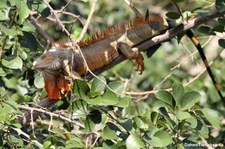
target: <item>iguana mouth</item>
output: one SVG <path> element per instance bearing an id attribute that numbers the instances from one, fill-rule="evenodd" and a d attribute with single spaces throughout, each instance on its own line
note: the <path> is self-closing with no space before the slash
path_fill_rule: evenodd
<path id="1" fill-rule="evenodd" d="M 61 73 L 55 74 L 54 75 L 49 73 L 43 73 L 44 81 L 45 85 L 45 89 L 47 93 L 48 98 L 54 100 L 59 100 L 67 95 L 72 89 L 73 84 L 72 81 Z"/>

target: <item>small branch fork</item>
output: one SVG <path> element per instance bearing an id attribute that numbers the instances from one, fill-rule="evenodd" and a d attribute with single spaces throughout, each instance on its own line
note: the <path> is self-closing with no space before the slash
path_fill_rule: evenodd
<path id="1" fill-rule="evenodd" d="M 84 128 L 84 125 L 76 121 L 74 121 L 62 115 L 51 112 L 46 110 L 47 109 L 40 108 L 30 107 L 22 105 L 19 105 L 18 108 L 21 109 L 31 111 L 33 111 L 33 116 L 34 114 L 34 112 L 41 113 L 43 113 L 49 115 L 51 118 L 52 120 L 53 117 L 58 118 L 60 119 L 68 122 L 78 126 L 82 128 Z"/>
<path id="2" fill-rule="evenodd" d="M 154 37 L 136 46 L 136 48 L 137 48 L 142 51 L 150 48 L 161 43 L 169 40 L 180 34 L 184 33 L 188 30 L 201 24 L 218 17 L 224 16 L 225 12 L 216 12 L 212 14 L 207 16 L 201 16 L 194 19 L 190 20 L 187 22 L 169 30 L 162 34 Z M 94 72 L 89 71 L 89 72 L 86 76 L 86 80 L 90 80 L 94 77 L 97 77 L 97 75 L 116 65 L 121 62 L 125 60 L 125 56 L 120 55 L 118 58 L 108 65 L 107 65 L 103 68 Z M 79 48 L 76 44 L 76 43 L 72 38 L 70 34 L 65 28 L 62 22 L 57 18 L 56 13 L 49 4 L 45 1 L 43 2 L 48 6 L 56 20 L 62 28 L 62 29 L 68 36 L 71 42 L 73 43 L 74 47 Z M 48 108 L 54 105 L 57 101 L 50 100 L 46 98 L 39 103 L 37 107 L 39 107 Z M 23 124 L 25 124 L 31 121 L 31 116 L 29 112 L 26 112 L 23 117 L 18 117 L 18 120 Z M 93 1 L 92 9 L 89 14 L 88 20 L 85 24 L 85 26 L 89 25 L 92 16 L 94 12 L 94 10 L 97 0 Z M 32 119 L 35 120 L 43 111 L 34 110 L 36 107 L 34 107 L 33 112 L 33 116 Z M 85 33 L 87 29 L 86 27 L 85 27 L 83 32 Z M 77 39 L 82 39 L 82 35 Z M 83 56 L 84 61 L 86 62 L 86 61 Z M 82 51 L 81 54 L 82 56 Z"/>

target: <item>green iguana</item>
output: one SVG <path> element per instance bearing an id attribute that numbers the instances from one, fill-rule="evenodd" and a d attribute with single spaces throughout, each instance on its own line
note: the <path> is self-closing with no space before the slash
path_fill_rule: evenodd
<path id="1" fill-rule="evenodd" d="M 123 24 L 118 27 L 114 27 L 110 28 L 104 32 L 93 36 L 91 40 L 86 42 L 84 41 L 78 43 L 88 66 L 85 65 L 85 62 L 81 55 L 80 51 L 75 49 L 70 46 L 64 46 L 54 47 L 45 53 L 36 61 L 35 66 L 36 69 L 41 72 L 44 78 L 45 86 L 49 99 L 60 99 L 68 93 L 72 88 L 72 83 L 71 79 L 81 79 L 81 76 L 87 73 L 87 66 L 92 72 L 100 69 L 109 64 L 122 54 L 129 60 L 135 60 L 135 64 L 140 72 L 140 75 L 144 69 L 143 57 L 135 46 L 157 35 L 163 31 L 172 27 L 172 28 L 177 26 L 177 24 L 170 20 L 166 20 L 159 16 L 150 16 L 146 15 L 144 18 L 137 10 L 134 10 L 138 18 L 133 22 Z M 207 71 L 221 99 L 225 104 L 225 99 L 224 99 L 219 86 L 216 81 L 209 66 L 205 55 L 201 46 L 199 42 L 191 30 L 187 30 L 186 34 L 191 40 L 195 46 L 198 50 L 201 57 L 207 69 Z M 155 45 L 157 46 L 151 50 L 147 51 L 147 55 L 150 56 L 156 51 L 159 45 Z"/>
<path id="2" fill-rule="evenodd" d="M 80 75 L 81 76 L 88 72 L 87 66 L 91 71 L 95 71 L 107 65 L 116 59 L 120 54 L 124 55 L 127 59 L 131 60 L 135 60 L 135 64 L 140 72 L 140 75 L 144 69 L 143 57 L 139 51 L 135 46 L 136 45 L 158 34 L 163 30 L 169 27 L 167 23 L 163 18 L 159 16 L 150 16 L 146 15 L 146 17 L 138 17 L 135 21 L 128 23 L 124 23 L 117 27 L 112 27 L 108 29 L 105 32 L 94 35 L 90 41 L 85 41 L 78 43 L 88 66 L 85 65 L 85 62 L 81 55 L 80 51 L 73 48 L 64 46 L 54 47 L 47 51 L 38 59 L 34 65 L 35 69 L 41 72 L 43 76 L 48 97 L 56 100 L 60 99 L 68 93 L 72 88 L 72 83 L 71 79 L 81 79 Z"/>

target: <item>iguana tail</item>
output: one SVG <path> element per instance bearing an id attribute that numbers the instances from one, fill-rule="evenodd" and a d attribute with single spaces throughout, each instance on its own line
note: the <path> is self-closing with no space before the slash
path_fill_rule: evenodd
<path id="1" fill-rule="evenodd" d="M 193 32 L 191 31 L 193 30 L 188 30 L 186 33 L 186 34 L 195 46 L 198 51 L 201 58 L 211 79 L 216 89 L 219 96 L 223 102 L 224 106 L 225 104 L 225 99 L 222 94 L 220 85 L 219 85 L 215 79 L 215 78 L 208 63 L 208 61 L 205 55 L 202 47 L 198 39 L 195 37 Z M 168 25 L 169 23 L 169 28 L 173 28 L 177 26 L 177 25 L 173 20 L 167 19 Z"/>
<path id="2" fill-rule="evenodd" d="M 190 39 L 193 43 L 197 49 L 203 62 L 204 62 L 204 64 L 209 75 L 217 91 L 219 96 L 225 105 L 225 99 L 222 94 L 221 90 L 221 86 L 219 85 L 215 79 L 215 78 L 208 63 L 208 61 L 205 55 L 202 47 L 199 41 L 194 35 L 194 33 L 190 30 L 189 29 L 186 33 L 186 34 Z"/>

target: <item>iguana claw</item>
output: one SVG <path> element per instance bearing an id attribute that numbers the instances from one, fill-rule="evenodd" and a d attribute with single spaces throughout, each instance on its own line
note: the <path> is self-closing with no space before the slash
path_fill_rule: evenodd
<path id="1" fill-rule="evenodd" d="M 140 71 L 139 75 L 140 73 L 141 75 L 144 70 L 144 58 L 140 52 L 139 49 L 130 47 L 127 43 L 122 42 L 118 42 L 117 45 L 117 49 L 119 49 L 124 56 L 128 59 L 132 61 L 132 63 L 135 65 L 133 66 L 137 66 L 137 71 Z M 134 63 L 132 60 L 136 60 L 135 61 Z"/>
<path id="2" fill-rule="evenodd" d="M 144 58 L 141 53 L 139 53 L 137 58 L 135 60 L 134 65 L 137 66 L 137 67 L 136 71 L 140 71 L 139 75 L 140 74 L 141 75 L 144 70 Z"/>

